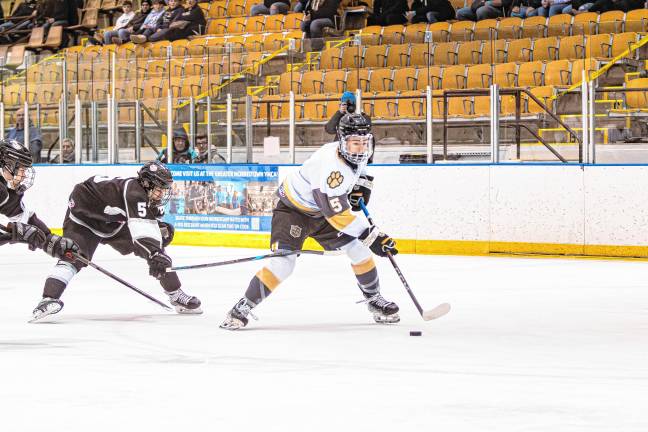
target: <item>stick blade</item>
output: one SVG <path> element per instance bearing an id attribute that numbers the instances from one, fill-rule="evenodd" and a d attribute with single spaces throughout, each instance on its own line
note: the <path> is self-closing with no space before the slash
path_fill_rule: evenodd
<path id="1" fill-rule="evenodd" d="M 423 312 L 422 316 L 425 321 L 433 320 L 441 317 L 447 314 L 451 309 L 450 303 L 443 303 L 430 310 Z"/>

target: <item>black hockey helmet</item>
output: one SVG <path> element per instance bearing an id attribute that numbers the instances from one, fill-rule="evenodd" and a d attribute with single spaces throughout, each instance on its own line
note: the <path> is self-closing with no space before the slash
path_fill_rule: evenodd
<path id="1" fill-rule="evenodd" d="M 367 118 L 360 114 L 353 113 L 344 115 L 340 120 L 338 125 L 339 147 L 340 154 L 348 161 L 354 164 L 362 164 L 368 161 L 373 151 L 372 147 L 373 139 L 371 132 L 371 125 Z M 367 144 L 365 152 L 360 153 L 350 152 L 347 145 L 347 141 L 352 137 L 358 137 Z"/>
<path id="2" fill-rule="evenodd" d="M 171 194 L 171 187 L 173 183 L 172 173 L 165 165 L 158 161 L 151 161 L 144 164 L 144 165 L 138 172 L 138 177 L 137 179 L 140 184 L 148 193 L 150 199 L 158 205 L 164 205 L 169 201 Z M 151 195 L 156 187 L 163 193 L 159 198 L 153 198 Z"/>
<path id="3" fill-rule="evenodd" d="M 32 157 L 30 151 L 18 141 L 3 139 L 0 142 L 0 168 L 12 176 L 13 181 L 6 180 L 15 190 L 23 192 L 33 185 L 35 173 L 32 163 Z"/>

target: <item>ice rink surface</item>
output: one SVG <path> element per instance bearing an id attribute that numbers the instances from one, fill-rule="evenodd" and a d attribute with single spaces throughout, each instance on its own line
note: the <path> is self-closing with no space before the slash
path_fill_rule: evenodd
<path id="1" fill-rule="evenodd" d="M 41 324 L 26 323 L 40 296 L 43 282 L 54 262 L 42 253 L 31 253 L 20 245 L 1 247 L 0 402 L 3 432 L 41 431 L 317 431 L 624 431 L 648 431 L 648 262 L 487 257 L 401 256 L 396 257 L 425 309 L 447 300 L 454 307 L 448 316 L 426 323 L 421 320 L 387 260 L 378 259 L 384 297 L 400 303 L 402 323 L 390 326 L 374 325 L 366 306 L 355 303 L 361 296 L 345 257 L 300 256 L 295 274 L 255 311 L 260 319 L 241 332 L 227 332 L 217 328 L 229 308 L 241 297 L 259 262 L 181 273 L 185 290 L 203 300 L 203 316 L 181 316 L 169 313 L 91 269 L 82 270 L 64 295 L 64 311 Z M 103 245 L 94 260 L 165 301 L 158 283 L 148 276 L 144 260 L 122 256 Z M 173 247 L 169 250 L 178 265 L 255 255 L 256 250 Z M 422 330 L 423 337 L 409 337 L 409 330 Z"/>

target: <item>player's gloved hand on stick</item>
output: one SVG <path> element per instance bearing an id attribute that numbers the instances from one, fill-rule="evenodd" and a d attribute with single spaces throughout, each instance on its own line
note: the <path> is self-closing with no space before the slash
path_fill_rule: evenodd
<path id="1" fill-rule="evenodd" d="M 166 273 L 166 269 L 172 267 L 172 262 L 171 258 L 162 251 L 158 251 L 153 253 L 148 259 L 149 270 L 149 274 L 157 279 L 162 278 Z"/>
<path id="2" fill-rule="evenodd" d="M 361 175 L 351 191 L 348 196 L 349 202 L 353 211 L 360 211 L 361 209 L 359 202 L 361 198 L 367 206 L 373 187 L 373 181 L 374 177 L 369 175 Z"/>
<path id="3" fill-rule="evenodd" d="M 386 234 L 381 232 L 377 227 L 373 226 L 367 229 L 358 237 L 365 245 L 369 247 L 372 252 L 378 256 L 385 257 L 389 254 L 394 255 L 398 254 L 395 241 L 391 237 Z"/>
<path id="4" fill-rule="evenodd" d="M 11 232 L 11 238 L 10 243 L 24 243 L 28 244 L 28 248 L 32 251 L 43 246 L 46 240 L 46 235 L 42 230 L 35 226 L 18 222 L 10 222 L 7 227 Z"/>
<path id="5" fill-rule="evenodd" d="M 53 257 L 67 261 L 73 262 L 75 260 L 74 255 L 80 253 L 80 248 L 73 240 L 53 234 L 49 234 L 43 248 L 46 253 Z"/>

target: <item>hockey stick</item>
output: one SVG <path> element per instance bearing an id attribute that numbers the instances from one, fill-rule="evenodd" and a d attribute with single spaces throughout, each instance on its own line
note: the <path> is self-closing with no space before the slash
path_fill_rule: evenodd
<path id="1" fill-rule="evenodd" d="M 451 307 L 449 303 L 443 303 L 430 310 L 424 311 L 413 292 L 396 262 L 395 259 L 391 253 L 387 252 L 387 256 L 404 286 L 417 309 L 420 314 L 425 321 L 428 321 L 439 318 L 445 315 L 449 312 Z M 359 204 L 363 212 L 372 226 L 374 226 L 374 223 L 367 209 L 363 199 L 359 199 Z"/>
<path id="2" fill-rule="evenodd" d="M 345 251 L 327 251 L 305 250 L 297 250 L 293 251 L 287 250 L 282 250 L 274 253 L 230 260 L 217 262 L 193 265 L 173 267 L 167 270 L 167 272 L 182 270 L 187 270 L 205 268 L 222 266 L 266 259 L 268 258 L 288 256 L 298 254 L 307 254 L 316 255 L 333 256 L 343 254 Z"/>
<path id="3" fill-rule="evenodd" d="M 167 310 L 172 310 L 169 306 L 158 300 L 152 296 L 138 288 L 124 280 L 107 270 L 100 266 L 87 259 L 81 255 L 76 253 L 68 253 L 67 257 L 71 259 L 73 258 L 88 266 L 92 267 L 105 275 L 127 287 Z"/>

